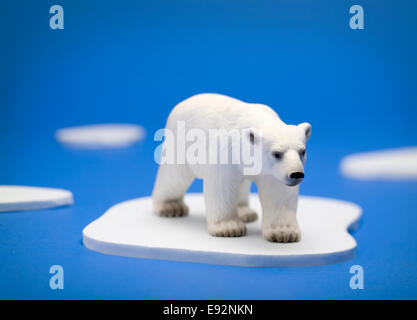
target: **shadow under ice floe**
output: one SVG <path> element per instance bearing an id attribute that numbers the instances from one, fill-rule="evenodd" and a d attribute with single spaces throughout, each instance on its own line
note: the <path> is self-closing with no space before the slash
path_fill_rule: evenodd
<path id="1" fill-rule="evenodd" d="M 71 192 L 66 190 L 60 189 L 35 187 L 23 186 L 9 186 L 0 186 L 0 212 L 30 210 L 34 210 L 59 207 L 73 204 L 73 196 Z"/>
<path id="2" fill-rule="evenodd" d="M 93 125 L 66 128 L 58 130 L 55 135 L 56 139 L 63 145 L 78 148 L 89 148 L 93 149 L 108 148 L 114 148 L 127 147 L 144 138 L 145 134 L 145 130 L 140 126 L 132 124 L 97 124 Z"/>
<path id="3" fill-rule="evenodd" d="M 354 203 L 325 198 L 301 196 L 297 215 L 303 238 L 297 243 L 270 243 L 262 237 L 260 220 L 247 224 L 247 236 L 232 238 L 220 238 L 210 236 L 206 229 L 203 194 L 189 194 L 184 198 L 190 208 L 190 216 L 181 218 L 164 218 L 154 215 L 152 211 L 152 199 L 148 197 L 125 201 L 110 208 L 106 213 L 83 229 L 83 243 L 89 249 L 103 253 L 123 256 L 186 261 L 228 265 L 251 266 L 281 266 L 285 267 L 321 265 L 340 262 L 353 258 L 357 244 L 347 230 L 357 223 L 361 215 L 361 208 Z M 251 195 L 251 206 L 261 214 L 261 207 L 257 196 Z"/>
<path id="4" fill-rule="evenodd" d="M 340 167 L 342 173 L 348 177 L 363 180 L 417 180 L 417 147 L 408 147 L 406 148 L 390 149 L 349 155 L 342 159 Z"/>

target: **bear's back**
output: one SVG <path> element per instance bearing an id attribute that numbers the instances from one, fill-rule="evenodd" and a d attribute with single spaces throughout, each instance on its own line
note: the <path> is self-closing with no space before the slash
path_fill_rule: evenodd
<path id="1" fill-rule="evenodd" d="M 167 128 L 175 128 L 178 121 L 184 121 L 187 128 L 199 128 L 207 130 L 212 129 L 232 129 L 236 128 L 241 129 L 251 127 L 257 127 L 265 125 L 267 123 L 283 123 L 273 109 L 265 105 L 259 104 L 247 103 L 237 99 L 220 94 L 210 93 L 204 93 L 195 95 L 177 104 L 171 112 L 168 118 L 167 124 Z"/>

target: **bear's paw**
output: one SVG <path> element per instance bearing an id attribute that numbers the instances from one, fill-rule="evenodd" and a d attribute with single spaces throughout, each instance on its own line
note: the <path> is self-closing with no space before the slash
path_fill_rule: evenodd
<path id="1" fill-rule="evenodd" d="M 246 226 L 244 222 L 243 222 L 239 219 L 232 219 L 234 220 L 229 220 L 217 222 L 214 222 L 208 223 L 208 229 L 209 233 L 213 236 L 220 237 L 237 237 L 244 236 L 246 233 Z"/>
<path id="2" fill-rule="evenodd" d="M 263 231 L 263 237 L 270 241 L 281 243 L 296 242 L 300 241 L 301 237 L 301 233 L 298 225 L 292 224 L 283 224 L 281 225 L 277 225 L 265 228 Z"/>
<path id="3" fill-rule="evenodd" d="M 187 216 L 189 211 L 187 206 L 182 199 L 178 200 L 171 200 L 163 202 L 154 203 L 154 211 L 156 215 L 163 217 L 180 217 Z"/>
<path id="4" fill-rule="evenodd" d="M 238 206 L 238 213 L 239 217 L 242 221 L 246 223 L 256 221 L 257 219 L 257 214 L 253 209 L 246 205 L 241 205 L 243 206 Z"/>

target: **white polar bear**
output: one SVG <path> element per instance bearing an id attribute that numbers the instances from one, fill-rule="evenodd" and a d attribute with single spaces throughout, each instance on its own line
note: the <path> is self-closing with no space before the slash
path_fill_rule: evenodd
<path id="1" fill-rule="evenodd" d="M 166 135 L 162 147 L 164 151 L 171 144 L 181 144 L 177 131 L 180 123 L 185 123 L 184 129 L 187 133 L 196 128 L 209 135 L 209 131 L 213 129 L 239 130 L 242 134 L 242 142 L 253 147 L 260 146 L 260 171 L 255 174 L 244 174 L 244 165 L 230 161 L 226 164 L 198 163 L 188 161 L 171 163 L 161 163 L 158 172 L 153 192 L 154 211 L 158 216 L 171 217 L 187 216 L 188 208 L 183 200 L 184 194 L 195 178 L 202 178 L 208 231 L 211 235 L 224 237 L 243 236 L 246 232 L 245 222 L 256 221 L 257 215 L 249 206 L 248 200 L 251 182 L 255 182 L 258 188 L 262 209 L 262 233 L 267 240 L 279 242 L 292 242 L 299 241 L 301 236 L 296 217 L 299 188 L 299 183 L 304 179 L 304 170 L 306 143 L 311 133 L 311 124 L 303 123 L 297 126 L 285 124 L 271 108 L 265 105 L 248 103 L 219 94 L 198 94 L 183 101 L 174 108 L 169 116 L 165 130 L 173 133 L 174 139 L 168 140 Z M 177 160 L 183 155 L 177 154 Z M 186 148 L 188 142 L 183 142 Z"/>

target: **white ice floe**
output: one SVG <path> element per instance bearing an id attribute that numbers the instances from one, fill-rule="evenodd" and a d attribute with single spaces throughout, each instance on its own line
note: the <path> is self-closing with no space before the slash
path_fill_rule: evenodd
<path id="1" fill-rule="evenodd" d="M 115 148 L 126 147 L 131 145 L 145 136 L 145 131 L 143 127 L 132 124 L 96 124 L 94 125 L 90 125 L 75 127 L 71 127 L 58 130 L 55 135 L 56 139 L 62 144 L 68 146 L 82 148 Z"/>
<path id="2" fill-rule="evenodd" d="M 347 230 L 356 226 L 361 215 L 361 208 L 353 203 L 325 198 L 301 196 L 297 215 L 302 235 L 301 241 L 297 243 L 277 243 L 269 242 L 262 237 L 260 218 L 255 222 L 247 224 L 247 235 L 243 237 L 231 238 L 212 237 L 207 233 L 204 209 L 204 200 L 202 194 L 189 194 L 184 198 L 190 209 L 189 217 L 173 218 L 157 217 L 152 211 L 152 199 L 148 197 L 125 201 L 110 208 L 106 213 L 83 229 L 83 243 L 87 248 L 103 253 L 123 256 L 173 260 L 244 266 L 308 266 L 335 263 L 351 259 L 354 255 L 357 244 Z M 251 206 L 261 214 L 261 207 L 257 196 L 251 195 Z"/>
<path id="3" fill-rule="evenodd" d="M 390 149 L 349 155 L 342 159 L 340 167 L 343 174 L 348 177 L 364 180 L 413 180 L 417 179 L 417 147 L 408 147 L 406 148 Z"/>
<path id="4" fill-rule="evenodd" d="M 66 190 L 60 189 L 23 186 L 16 186 L 2 185 L 0 188 L 0 212 L 43 209 L 64 206 L 73 204 L 73 196 L 71 192 Z"/>

